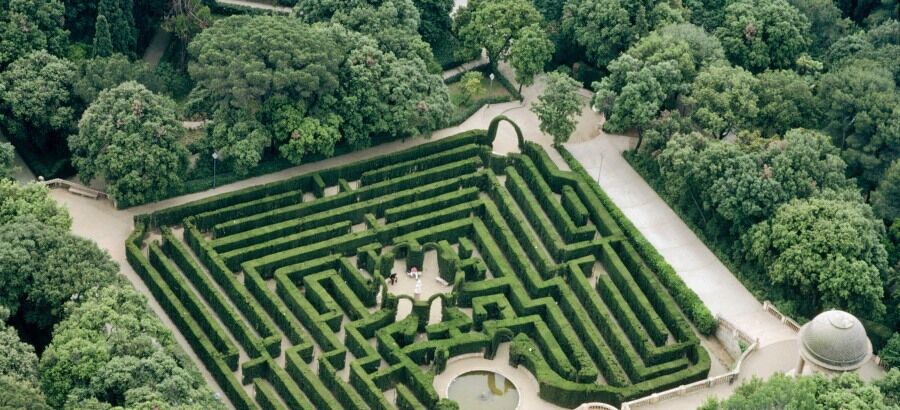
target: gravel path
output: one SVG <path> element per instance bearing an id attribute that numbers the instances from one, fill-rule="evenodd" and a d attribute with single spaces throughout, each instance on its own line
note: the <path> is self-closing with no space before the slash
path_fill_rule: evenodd
<path id="1" fill-rule="evenodd" d="M 217 0 L 218 3 L 261 9 L 273 10 L 284 13 L 289 13 L 293 10 L 289 7 L 281 6 L 276 6 L 272 4 L 273 2 L 262 0 L 257 1 L 247 0 Z"/>
<path id="2" fill-rule="evenodd" d="M 152 69 L 156 68 L 167 48 L 171 38 L 171 34 L 161 28 L 158 28 L 144 54 L 142 60 Z"/>
<path id="3" fill-rule="evenodd" d="M 35 181 L 36 177 L 25 163 L 21 156 L 19 154 L 17 150 L 14 150 L 15 155 L 13 165 L 14 169 L 13 174 L 13 178 L 17 181 L 21 183 L 25 183 Z M 0 142 L 9 142 L 6 138 L 0 136 Z"/>

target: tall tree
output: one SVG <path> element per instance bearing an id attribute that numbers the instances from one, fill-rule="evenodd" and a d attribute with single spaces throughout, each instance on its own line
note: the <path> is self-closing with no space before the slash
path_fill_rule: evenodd
<path id="1" fill-rule="evenodd" d="M 883 219 L 890 221 L 900 218 L 900 159 L 893 162 L 887 170 L 879 183 L 877 190 L 872 193 L 872 205 L 877 215 Z"/>
<path id="2" fill-rule="evenodd" d="M 113 54 L 113 46 L 108 23 L 106 17 L 103 15 L 98 15 L 95 26 L 95 31 L 93 43 L 93 54 L 97 57 L 107 57 Z"/>
<path id="3" fill-rule="evenodd" d="M 11 64 L 5 72 L 0 73 L 0 104 L 9 113 L 3 124 L 9 137 L 29 140 L 39 147 L 44 147 L 51 138 L 66 135 L 75 125 L 74 120 L 75 110 L 73 106 L 72 84 L 75 80 L 75 66 L 70 62 L 41 50 L 33 52 Z"/>
<path id="4" fill-rule="evenodd" d="M 127 204 L 141 203 L 168 196 L 181 185 L 187 166 L 187 151 L 180 140 L 184 130 L 175 113 L 175 103 L 168 98 L 156 95 L 138 83 L 130 81 L 102 92 L 84 113 L 79 124 L 79 132 L 68 140 L 73 156 L 72 160 L 82 180 L 88 182 L 96 176 L 102 177 L 107 183 L 107 191 L 116 200 Z"/>
<path id="5" fill-rule="evenodd" d="M 750 125 L 758 113 L 758 98 L 753 91 L 757 80 L 747 71 L 739 67 L 730 67 L 726 65 L 713 65 L 701 71 L 691 87 L 691 91 L 686 103 L 692 107 L 694 119 L 703 130 L 720 139 Z"/>
<path id="6" fill-rule="evenodd" d="M 765 380 L 754 378 L 738 387 L 732 395 L 721 401 L 714 398 L 709 399 L 699 410 L 729 410 L 755 408 L 789 409 L 798 408 L 830 408 L 887 410 L 890 404 L 877 385 L 867 384 L 855 372 L 849 372 L 833 377 L 821 375 L 795 377 L 778 373 Z M 895 370 L 893 377 L 897 377 Z"/>
<path id="7" fill-rule="evenodd" d="M 71 219 L 66 209 L 51 198 L 47 187 L 38 183 L 21 184 L 8 179 L 0 179 L 0 225 L 4 225 L 21 216 L 29 215 L 50 226 L 67 229 L 71 226 Z"/>
<path id="8" fill-rule="evenodd" d="M 461 87 L 460 92 L 463 99 L 461 103 L 466 104 L 470 101 L 472 97 L 483 91 L 482 81 L 484 77 L 484 73 L 473 70 L 464 74 L 460 80 Z"/>
<path id="9" fill-rule="evenodd" d="M 598 66 L 603 67 L 627 49 L 640 38 L 655 28 L 672 23 L 681 23 L 684 19 L 680 8 L 671 8 L 667 3 L 648 0 L 570 0 L 563 15 L 563 25 L 566 30 L 570 31 L 578 44 L 584 47 L 589 60 Z"/>
<path id="10" fill-rule="evenodd" d="M 64 11 L 63 3 L 59 0 L 5 0 L 0 8 L 0 69 L 4 68 L 9 64 L 23 56 L 38 50 L 45 50 L 56 55 L 62 55 L 68 41 L 68 32 L 63 29 Z"/>
<path id="11" fill-rule="evenodd" d="M 342 132 L 353 147 L 364 147 L 369 145 L 371 136 L 382 135 L 397 137 L 411 136 L 437 129 L 447 123 L 452 107 L 447 90 L 440 76 L 428 73 L 421 60 L 396 58 L 391 52 L 385 53 L 374 47 L 366 45 L 351 51 L 343 69 L 342 85 L 340 93 L 341 98 L 337 111 L 343 118 Z"/>
<path id="12" fill-rule="evenodd" d="M 454 0 L 412 0 L 419 11 L 420 17 L 420 21 L 418 30 L 424 40 L 430 44 L 435 49 L 451 40 L 452 19 L 450 15 L 454 5 Z"/>
<path id="13" fill-rule="evenodd" d="M 35 410 L 49 410 L 52 408 L 47 405 L 45 397 L 38 387 L 31 383 L 12 376 L 0 376 L 0 389 L 3 393 L 0 397 L 0 409 Z"/>
<path id="14" fill-rule="evenodd" d="M 528 0 L 473 0 L 468 3 L 466 10 L 460 13 L 471 13 L 465 24 L 460 26 L 458 30 L 460 38 L 467 47 L 474 48 L 484 48 L 491 64 L 496 67 L 500 62 L 506 60 L 510 49 L 516 37 L 527 27 L 542 21 L 542 16 L 535 8 L 532 2 Z"/>
<path id="15" fill-rule="evenodd" d="M 887 253 L 881 241 L 884 228 L 880 221 L 875 219 L 868 205 L 849 201 L 816 198 L 792 201 L 780 207 L 773 218 L 753 227 L 748 233 L 748 256 L 762 267 L 773 282 L 799 294 L 798 303 L 802 313 L 811 314 L 824 308 L 835 307 L 864 317 L 878 318 L 886 312 L 883 302 L 883 282 L 880 272 L 887 270 Z"/>
<path id="16" fill-rule="evenodd" d="M 380 49 L 391 52 L 399 58 L 413 59 L 417 57 L 425 62 L 431 72 L 437 73 L 441 71 L 432 54 L 431 48 L 421 37 L 418 32 L 420 21 L 419 11 L 412 0 L 362 0 L 340 1 L 299 0 L 294 9 L 297 16 L 306 23 L 327 22 L 337 23 L 349 29 L 369 36 L 377 41 Z"/>
<path id="17" fill-rule="evenodd" d="M 14 148 L 11 144 L 4 142 L 0 142 L 0 179 L 13 176 L 12 175 L 14 164 L 15 153 Z"/>
<path id="18" fill-rule="evenodd" d="M 809 51 L 815 56 L 820 56 L 838 39 L 844 35 L 851 29 L 853 24 L 850 20 L 843 17 L 839 8 L 837 8 L 833 0 L 789 0 L 791 5 L 793 6 L 806 16 L 810 23 L 810 28 L 811 40 Z"/>
<path id="19" fill-rule="evenodd" d="M 93 102 L 101 91 L 114 87 L 124 82 L 131 80 L 139 82 L 154 92 L 160 92 L 164 90 L 165 86 L 145 62 L 140 60 L 130 61 L 125 55 L 117 53 L 108 57 L 92 58 L 78 63 L 77 79 L 73 86 L 75 96 L 86 106 Z"/>
<path id="20" fill-rule="evenodd" d="M 132 54 L 136 43 L 136 33 L 134 27 L 134 22 L 133 15 L 130 15 L 132 0 L 100 0 L 97 7 L 98 16 L 105 16 L 109 24 L 113 48 L 115 52 L 126 54 Z"/>
<path id="21" fill-rule="evenodd" d="M 724 60 L 723 51 L 716 38 L 711 36 L 700 28 L 690 24 L 677 24 L 655 30 L 635 44 L 624 54 L 611 62 L 608 66 L 609 74 L 600 83 L 594 83 L 595 91 L 594 105 L 606 114 L 604 129 L 610 132 L 620 132 L 630 129 L 637 129 L 639 136 L 638 148 L 643 141 L 643 131 L 664 107 L 673 108 L 680 95 L 685 94 L 700 69 L 706 65 Z"/>
<path id="22" fill-rule="evenodd" d="M 199 33 L 211 24 L 212 18 L 210 9 L 200 0 L 171 0 L 171 7 L 169 13 L 161 26 L 167 31 L 174 34 L 181 42 L 180 62 L 183 69 L 185 65 L 188 43 Z"/>
<path id="23" fill-rule="evenodd" d="M 576 128 L 575 117 L 582 112 L 582 102 L 578 93 L 581 85 L 569 76 L 559 72 L 551 72 L 546 75 L 547 85 L 542 95 L 538 97 L 538 101 L 533 103 L 531 109 L 537 116 L 540 121 L 540 130 L 553 137 L 554 145 L 558 145 L 567 141 Z"/>
<path id="24" fill-rule="evenodd" d="M 43 354 L 39 365 L 42 385 L 50 403 L 57 408 L 97 408 L 122 407 L 142 409 L 224 409 L 223 403 L 215 399 L 196 372 L 184 367 L 184 362 L 173 353 L 177 350 L 172 333 L 151 312 L 144 297 L 130 286 L 123 283 L 85 291 L 77 302 L 71 302 L 66 305 L 67 317 L 55 327 L 53 340 Z"/>
<path id="25" fill-rule="evenodd" d="M 822 76 L 819 81 L 817 94 L 825 125 L 849 166 L 850 175 L 858 178 L 860 185 L 868 192 L 875 188 L 889 165 L 900 156 L 900 97 L 890 71 L 879 64 L 870 60 L 855 60 L 846 63 L 841 67 Z"/>
<path id="26" fill-rule="evenodd" d="M 812 85 L 808 79 L 802 77 L 792 70 L 777 70 L 764 72 L 756 76 L 757 80 L 753 92 L 757 95 L 759 111 L 754 123 L 765 136 L 782 135 L 789 130 L 795 128 L 813 128 L 817 126 L 817 119 L 818 115 L 817 102 L 812 92 Z"/>
<path id="27" fill-rule="evenodd" d="M 68 234 L 65 230 L 46 225 L 30 215 L 16 219 L 0 228 L 0 253 L 2 285 L 0 300 L 14 313 L 21 310 L 20 315 L 28 322 L 48 334 L 55 323 L 64 317 L 63 304 L 69 300 L 92 288 L 112 283 L 119 267 L 112 261 L 107 253 L 88 240 Z"/>
<path id="28" fill-rule="evenodd" d="M 514 68 L 516 79 L 519 84 L 519 90 L 520 94 L 523 85 L 529 86 L 533 84 L 535 76 L 543 72 L 545 64 L 549 62 L 553 55 L 554 51 L 554 44 L 539 25 L 534 24 L 521 30 L 517 38 L 510 48 L 510 54 L 509 59 L 510 65 Z"/>
<path id="29" fill-rule="evenodd" d="M 808 50 L 810 42 L 808 36 L 810 24 L 807 18 L 785 0 L 739 0 L 726 7 L 724 24 L 714 32 L 721 42 L 727 56 L 734 63 L 754 72 L 760 72 L 768 68 L 784 69 L 793 67 L 798 57 Z"/>
<path id="30" fill-rule="evenodd" d="M 205 112 L 214 116 L 215 124 L 206 142 L 210 151 L 215 150 L 234 171 L 242 174 L 260 162 L 264 148 L 272 144 L 271 132 L 257 117 L 271 99 L 286 100 L 299 105 L 303 113 L 313 111 L 320 104 L 333 100 L 338 89 L 340 66 L 349 47 L 344 42 L 353 42 L 356 36 L 338 27 L 312 26 L 287 16 L 234 16 L 220 20 L 196 36 L 188 47 L 193 59 L 187 69 L 197 84 L 191 95 L 206 102 Z"/>

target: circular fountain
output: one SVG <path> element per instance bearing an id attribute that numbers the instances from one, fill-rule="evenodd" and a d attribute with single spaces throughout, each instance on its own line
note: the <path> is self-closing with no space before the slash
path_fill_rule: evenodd
<path id="1" fill-rule="evenodd" d="M 448 390 L 448 398 L 459 403 L 459 410 L 475 410 L 489 408 L 493 410 L 516 410 L 519 400 L 519 394 L 515 385 L 504 376 L 496 372 L 479 370 L 464 373 L 454 379 L 451 383 Z"/>

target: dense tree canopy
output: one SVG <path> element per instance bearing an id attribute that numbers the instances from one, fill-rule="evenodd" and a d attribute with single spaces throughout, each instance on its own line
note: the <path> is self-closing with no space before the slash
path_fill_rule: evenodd
<path id="1" fill-rule="evenodd" d="M 721 401 L 711 399 L 699 409 L 704 410 L 726 410 L 776 408 L 808 408 L 889 410 L 890 406 L 896 404 L 896 398 L 900 393 L 895 388 L 882 381 L 867 385 L 855 372 L 848 372 L 832 378 L 824 375 L 797 377 L 775 374 L 766 381 L 755 378 L 738 387 L 732 395 Z M 900 371 L 894 369 L 885 380 L 900 377 Z"/>
<path id="2" fill-rule="evenodd" d="M 297 164 L 308 154 L 331 155 L 341 136 L 354 148 L 369 146 L 372 136 L 405 137 L 439 128 L 447 121 L 451 107 L 446 87 L 439 76 L 430 73 L 424 60 L 413 53 L 404 58 L 372 37 L 336 25 L 320 24 L 310 25 L 289 17 L 254 17 L 240 16 L 221 20 L 199 35 L 189 46 L 195 59 L 188 68 L 198 83 L 193 95 L 204 100 L 217 121 L 205 142 L 210 151 L 215 150 L 236 172 L 246 172 L 263 158 L 266 148 L 274 144 L 282 156 Z M 312 13 L 334 19 L 357 16 L 361 11 L 339 8 L 332 12 Z M 414 31 L 418 20 L 411 15 L 411 26 Z M 387 12 L 385 4 L 378 9 Z"/>
<path id="3" fill-rule="evenodd" d="M 51 53 L 61 55 L 68 42 L 68 33 L 63 27 L 65 9 L 61 0 L 1 0 L 0 5 L 0 69 L 4 68 L 9 64 L 23 56 L 38 50 L 47 50 Z"/>
<path id="4" fill-rule="evenodd" d="M 611 62 L 608 67 L 610 74 L 594 86 L 597 92 L 594 99 L 594 106 L 603 111 L 607 119 L 603 128 L 611 132 L 620 132 L 634 128 L 642 139 L 644 129 L 653 121 L 664 107 L 674 108 L 675 101 L 689 89 L 700 68 L 724 60 L 724 54 L 718 40 L 696 26 L 689 24 L 676 24 L 653 31 L 633 46 L 624 54 Z"/>
<path id="5" fill-rule="evenodd" d="M 22 185 L 14 181 L 6 179 L 0 179 L 0 225 L 6 224 L 21 216 L 28 215 L 36 218 L 47 225 L 66 230 L 71 226 L 71 219 L 66 209 L 62 207 L 50 197 L 48 188 L 40 184 L 32 183 Z"/>
<path id="6" fill-rule="evenodd" d="M 21 341 L 16 330 L 8 326 L 4 323 L 8 318 L 10 312 L 4 307 L 0 307 L 0 352 L 4 352 L 0 357 L 0 377 L 13 377 L 29 383 L 35 384 L 38 380 L 38 358 L 35 352 L 34 347 Z M 0 400 L 0 408 L 2 408 L 2 400 Z"/>
<path id="7" fill-rule="evenodd" d="M 515 40 L 525 28 L 542 21 L 542 16 L 535 8 L 533 3 L 528 0 L 471 0 L 464 9 L 458 12 L 460 16 L 457 20 L 459 26 L 458 31 L 460 38 L 467 47 L 485 49 L 491 64 L 496 65 L 500 62 L 507 59 L 510 48 Z"/>
<path id="8" fill-rule="evenodd" d="M 116 200 L 131 204 L 165 197 L 181 185 L 187 166 L 187 151 L 179 140 L 184 132 L 182 124 L 176 119 L 174 104 L 169 98 L 155 94 L 136 82 L 126 82 L 114 88 L 103 91 L 84 113 L 80 121 L 78 134 L 70 137 L 69 146 L 73 154 L 73 165 L 78 169 L 80 178 L 87 183 L 95 177 L 101 177 L 107 183 L 107 192 Z"/>
<path id="9" fill-rule="evenodd" d="M 451 33 L 452 27 L 452 20 L 450 15 L 454 5 L 454 0 L 413 0 L 420 14 L 420 21 L 418 30 L 424 40 L 433 46 L 448 41 L 447 36 Z"/>
<path id="10" fill-rule="evenodd" d="M 727 57 L 734 63 L 754 72 L 759 72 L 769 68 L 783 69 L 793 67 L 798 57 L 808 49 L 810 42 L 808 36 L 810 24 L 807 18 L 785 0 L 737 0 L 726 7 L 723 25 L 714 31 L 721 41 Z"/>
<path id="11" fill-rule="evenodd" d="M 55 329 L 53 341 L 41 357 L 40 364 L 41 382 L 50 404 L 70 408 L 83 408 L 99 402 L 132 408 L 168 408 L 172 406 L 184 406 L 188 409 L 220 409 L 222 404 L 216 401 L 197 375 L 191 372 L 193 365 L 176 359 L 173 335 L 151 314 L 144 298 L 129 286 L 108 286 L 84 293 L 80 302 L 67 304 L 67 317 Z"/>
<path id="12" fill-rule="evenodd" d="M 396 58 L 391 52 L 385 53 L 374 47 L 364 45 L 351 52 L 343 68 L 341 97 L 338 110 L 344 120 L 343 133 L 352 146 L 363 147 L 370 145 L 370 136 L 383 135 L 398 137 L 410 136 L 442 127 L 448 120 L 451 107 L 446 87 L 439 76 L 429 74 L 421 60 Z"/>
<path id="13" fill-rule="evenodd" d="M 63 303 L 94 287 L 111 283 L 119 269 L 105 251 L 101 251 L 93 242 L 69 234 L 63 229 L 45 224 L 30 216 L 23 216 L 0 226 L 0 302 L 15 315 L 22 308 L 25 320 L 42 329 L 49 330 L 63 315 Z"/>
<path id="14" fill-rule="evenodd" d="M 189 72 L 198 84 L 195 93 L 209 101 L 213 110 L 237 109 L 254 113 L 260 109 L 267 98 L 276 95 L 283 95 L 293 100 L 302 101 L 311 106 L 320 98 L 335 91 L 338 87 L 337 70 L 341 60 L 341 51 L 329 29 L 300 23 L 294 19 L 278 16 L 234 16 L 219 21 L 198 35 L 188 48 L 194 58 L 189 67 Z"/>
<path id="15" fill-rule="evenodd" d="M 758 99 L 757 105 L 759 110 L 755 120 L 756 127 L 765 136 L 782 135 L 787 131 L 794 128 L 814 128 L 817 124 L 818 111 L 817 102 L 812 91 L 812 85 L 809 80 L 790 70 L 777 70 L 773 71 L 766 71 L 756 76 L 757 81 L 753 90 Z"/>
<path id="16" fill-rule="evenodd" d="M 108 20 L 111 40 L 113 51 L 127 54 L 131 54 L 136 44 L 137 38 L 137 34 L 133 12 L 133 0 L 99 0 L 97 7 L 97 16 L 104 16 Z"/>
<path id="17" fill-rule="evenodd" d="M 294 13 L 303 21 L 308 23 L 325 22 L 332 22 L 375 39 L 382 50 L 391 52 L 399 58 L 420 59 L 436 74 L 440 70 L 431 53 L 431 49 L 418 33 L 420 21 L 419 11 L 413 0 L 360 0 L 344 1 L 298 0 Z"/>
<path id="18" fill-rule="evenodd" d="M 147 64 L 142 61 L 131 61 L 123 54 L 114 54 L 108 57 L 101 57 L 84 60 L 78 63 L 76 79 L 73 85 L 73 92 L 86 106 L 93 102 L 101 91 L 111 88 L 128 81 L 136 81 L 144 85 L 149 89 L 158 92 L 162 91 L 163 87 Z"/>
<path id="19" fill-rule="evenodd" d="M 67 60 L 54 56 L 42 50 L 31 53 L 16 61 L 0 74 L 0 102 L 7 115 L 3 124 L 12 138 L 29 139 L 37 146 L 43 146 L 51 136 L 67 134 L 74 126 L 76 109 L 73 104 L 72 88 L 76 78 L 76 66 Z"/>
<path id="20" fill-rule="evenodd" d="M 0 409 L 7 410 L 49 410 L 52 408 L 47 405 L 46 400 L 43 394 L 37 386 L 31 383 L 12 376 L 0 376 L 0 391 L 4 392 L 0 396 Z"/>
<path id="21" fill-rule="evenodd" d="M 0 179 L 11 176 L 13 170 L 14 164 L 15 153 L 14 148 L 10 143 L 0 142 Z"/>
<path id="22" fill-rule="evenodd" d="M 171 0 L 171 7 L 167 16 L 162 25 L 164 29 L 174 34 L 181 42 L 180 64 L 184 68 L 188 44 L 194 37 L 211 24 L 212 16 L 209 7 L 200 0 Z"/>
<path id="23" fill-rule="evenodd" d="M 789 202 L 778 209 L 773 218 L 754 227 L 748 233 L 748 256 L 766 270 L 773 283 L 793 289 L 800 295 L 798 308 L 810 314 L 822 308 L 839 308 L 861 316 L 876 318 L 884 313 L 882 272 L 887 269 L 886 251 L 881 241 L 884 226 L 874 218 L 868 205 L 839 200 L 814 198 Z"/>
<path id="24" fill-rule="evenodd" d="M 875 188 L 882 175 L 893 160 L 900 157 L 900 95 L 889 71 L 876 62 L 869 60 L 854 60 L 837 69 L 822 76 L 819 82 L 817 95 L 823 117 L 825 129 L 829 132 L 850 167 L 850 175 L 858 178 L 861 185 L 867 191 Z"/>
<path id="25" fill-rule="evenodd" d="M 878 186 L 877 190 L 872 193 L 872 201 L 873 207 L 877 215 L 885 220 L 892 221 L 900 218 L 900 158 L 892 163 L 885 173 Z"/>
<path id="26" fill-rule="evenodd" d="M 826 136 L 816 132 L 804 130 L 794 130 L 787 133 L 784 141 L 774 142 L 763 148 L 759 148 L 730 142 L 717 142 L 696 134 L 675 136 L 659 156 L 660 169 L 667 181 L 667 193 L 690 202 L 693 209 L 706 210 L 707 229 L 719 230 L 717 234 L 737 238 L 751 226 L 770 217 L 779 206 L 795 198 L 806 198 L 822 190 L 845 191 L 853 184 L 844 176 L 845 166 Z"/>
<path id="27" fill-rule="evenodd" d="M 754 91 L 757 81 L 749 72 L 739 67 L 730 67 L 726 65 L 712 65 L 699 73 L 691 88 L 687 103 L 692 108 L 694 119 L 700 128 L 709 134 L 718 138 L 723 138 L 732 133 L 750 126 L 758 114 L 758 98 Z"/>
<path id="28" fill-rule="evenodd" d="M 563 15 L 563 23 L 567 30 L 571 31 L 578 44 L 585 48 L 587 56 L 595 65 L 604 66 L 630 47 L 637 40 L 655 28 L 669 24 L 683 22 L 683 10 L 671 6 L 666 2 L 658 2 L 647 0 L 569 0 L 566 6 L 566 11 Z"/>
<path id="29" fill-rule="evenodd" d="M 835 4 L 834 0 L 789 0 L 790 4 L 803 14 L 804 14 L 810 23 L 810 31 L 811 41 L 809 51 L 815 55 L 820 55 L 828 49 L 833 43 L 846 34 L 850 29 L 853 23 L 848 19 L 843 17 L 840 10 Z"/>

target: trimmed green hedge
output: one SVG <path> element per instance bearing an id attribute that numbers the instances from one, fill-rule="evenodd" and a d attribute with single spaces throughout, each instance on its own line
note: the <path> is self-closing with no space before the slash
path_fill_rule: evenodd
<path id="1" fill-rule="evenodd" d="M 503 157 L 490 153 L 488 133 L 474 131 L 398 152 L 135 217 L 139 230 L 128 239 L 128 258 L 179 327 L 208 369 L 239 408 L 343 409 L 452 408 L 433 388 L 433 379 L 454 356 L 474 352 L 493 359 L 502 343 L 511 342 L 510 363 L 527 367 L 538 379 L 541 398 L 561 406 L 574 406 L 589 400 L 613 404 L 705 377 L 711 364 L 686 318 L 690 297 L 642 249 L 627 222 L 576 164 L 573 172 L 560 171 L 541 148 L 525 141 L 522 153 Z M 394 294 L 386 279 L 398 261 L 425 269 L 425 281 L 440 278 L 449 283 L 442 294 L 420 300 Z M 144 254 L 144 222 L 161 229 L 162 245 L 148 244 L 149 259 Z M 395 321 L 402 298 L 412 302 L 412 311 L 404 320 Z M 431 307 L 440 298 L 443 319 L 429 323 Z M 429 251 L 437 252 L 437 270 L 423 266 Z M 384 399 L 384 391 L 396 391 L 396 405 Z M 247 397 L 244 384 L 255 390 L 255 404 Z M 179 225 L 184 229 L 183 240 L 168 227 Z M 233 371 L 240 365 L 244 379 L 238 382 Z"/>
<path id="2" fill-rule="evenodd" d="M 630 239 L 641 256 L 651 268 L 661 282 L 676 301 L 683 312 L 703 335 L 710 335 L 714 333 L 718 325 L 717 321 L 700 299 L 683 281 L 674 270 L 623 214 L 600 188 L 593 181 L 582 166 L 565 148 L 561 146 L 560 153 L 572 169 L 576 173 L 585 181 L 592 181 L 588 185 L 617 221 L 625 235 Z"/>

